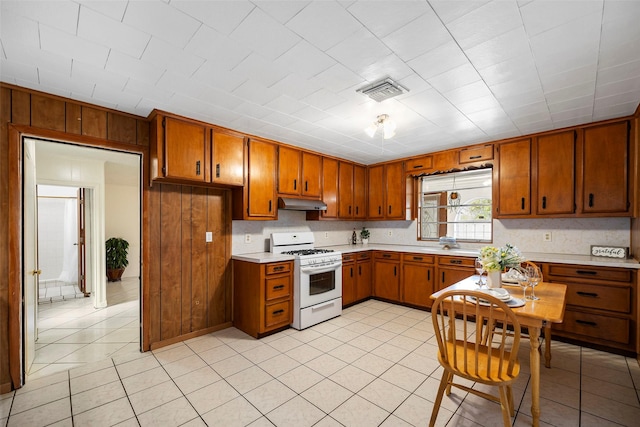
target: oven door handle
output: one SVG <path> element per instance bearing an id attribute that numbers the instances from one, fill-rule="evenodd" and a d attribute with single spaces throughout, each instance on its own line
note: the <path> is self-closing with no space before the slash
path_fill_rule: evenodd
<path id="1" fill-rule="evenodd" d="M 301 267 L 300 269 L 301 273 L 308 274 L 316 274 L 333 271 L 337 270 L 341 265 L 342 265 L 340 261 L 339 263 L 333 263 L 328 265 L 322 266 Z"/>

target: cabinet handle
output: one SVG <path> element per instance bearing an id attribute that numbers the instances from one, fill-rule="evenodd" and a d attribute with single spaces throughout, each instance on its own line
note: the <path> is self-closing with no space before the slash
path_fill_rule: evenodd
<path id="1" fill-rule="evenodd" d="M 420 261 L 424 259 L 421 257 L 415 256 L 414 255 L 413 260 Z"/>
<path id="2" fill-rule="evenodd" d="M 379 206 L 378 210 L 378 214 L 381 215 L 381 206 Z"/>
<path id="3" fill-rule="evenodd" d="M 277 271 L 282 271 L 284 268 L 284 266 L 277 266 L 272 270 Z"/>
<path id="4" fill-rule="evenodd" d="M 547 200 L 546 196 L 543 196 L 542 201 L 542 209 L 546 209 L 546 204 Z"/>
<path id="5" fill-rule="evenodd" d="M 272 210 L 272 200 L 269 200 L 269 207 L 268 211 L 271 212 Z"/>
<path id="6" fill-rule="evenodd" d="M 386 253 L 382 255 L 384 258 L 391 258 L 391 255 L 390 254 L 386 254 Z"/>
<path id="7" fill-rule="evenodd" d="M 523 196 L 521 199 L 521 209 L 524 210 L 525 208 L 525 199 Z"/>
<path id="8" fill-rule="evenodd" d="M 220 165 L 218 162 L 216 165 L 216 177 L 219 178 L 220 178 Z"/>
<path id="9" fill-rule="evenodd" d="M 584 275 L 589 275 L 594 276 L 592 275 L 597 275 L 597 271 L 585 270 L 576 270 L 576 273 Z"/>
<path id="10" fill-rule="evenodd" d="M 576 320 L 576 323 L 588 326 L 596 327 L 598 323 L 591 321 L 578 320 L 580 319 Z"/>
<path id="11" fill-rule="evenodd" d="M 397 274 L 397 268 L 398 267 L 394 266 L 394 276 L 398 275 Z"/>
<path id="12" fill-rule="evenodd" d="M 429 281 L 431 280 L 430 275 L 430 271 L 432 270 L 427 270 L 427 280 Z"/>
<path id="13" fill-rule="evenodd" d="M 469 158 L 470 160 L 479 159 L 481 158 L 481 155 L 476 155 L 474 156 L 470 156 Z"/>
<path id="14" fill-rule="evenodd" d="M 275 317 L 275 315 L 279 315 L 284 313 L 284 310 L 282 309 L 274 311 L 272 313 Z"/>
<path id="15" fill-rule="evenodd" d="M 200 170 L 201 161 L 197 160 L 199 161 L 196 161 L 196 175 L 200 175 L 201 171 Z"/>
<path id="16" fill-rule="evenodd" d="M 594 195 L 595 194 L 591 193 L 589 195 L 589 200 L 588 205 L 589 207 L 593 207 L 594 205 Z"/>
<path id="17" fill-rule="evenodd" d="M 358 266 L 358 274 L 361 275 L 362 274 L 361 270 L 361 266 Z"/>
<path id="18" fill-rule="evenodd" d="M 273 290 L 277 290 L 284 289 L 285 286 L 283 285 L 278 285 L 276 286 L 275 287 L 274 285 Z"/>
<path id="19" fill-rule="evenodd" d="M 581 296 L 593 298 L 598 298 L 598 294 L 596 293 L 588 292 L 584 292 L 578 291 L 577 294 Z"/>
<path id="20" fill-rule="evenodd" d="M 423 167 L 423 165 L 414 165 L 413 167 L 414 169 L 418 169 Z"/>
<path id="21" fill-rule="evenodd" d="M 356 215 L 360 214 L 359 213 L 359 208 L 357 205 L 355 211 Z"/>
<path id="22" fill-rule="evenodd" d="M 305 181 L 305 192 L 309 191 L 308 190 L 308 181 Z"/>
<path id="23" fill-rule="evenodd" d="M 348 212 L 350 216 L 352 213 L 352 206 L 349 206 L 349 212 Z"/>
<path id="24" fill-rule="evenodd" d="M 443 270 L 442 275 L 442 283 L 445 283 L 445 273 Z"/>
<path id="25" fill-rule="evenodd" d="M 297 179 L 294 179 L 294 190 L 297 190 Z"/>
<path id="26" fill-rule="evenodd" d="M 451 265 L 452 264 L 458 264 L 456 265 L 462 264 L 462 260 L 459 260 L 453 259 L 449 261 Z"/>
<path id="27" fill-rule="evenodd" d="M 353 277 L 353 267 L 351 267 L 350 270 L 350 277 L 354 278 Z"/>
<path id="28" fill-rule="evenodd" d="M 392 212 L 392 207 L 390 204 L 388 207 L 388 213 L 391 214 Z"/>

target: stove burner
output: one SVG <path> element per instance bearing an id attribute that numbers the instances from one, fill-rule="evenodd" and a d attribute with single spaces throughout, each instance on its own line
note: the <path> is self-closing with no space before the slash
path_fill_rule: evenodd
<path id="1" fill-rule="evenodd" d="M 282 252 L 284 254 L 293 255 L 297 255 L 301 256 L 318 254 L 334 252 L 334 250 L 326 249 L 303 249 L 301 250 L 297 250 Z"/>

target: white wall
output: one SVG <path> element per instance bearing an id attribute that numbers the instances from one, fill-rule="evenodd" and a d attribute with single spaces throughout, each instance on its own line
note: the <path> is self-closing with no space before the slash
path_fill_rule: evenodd
<path id="1" fill-rule="evenodd" d="M 128 260 L 130 264 L 126 267 L 123 277 L 140 277 L 140 211 L 139 194 L 137 185 L 129 185 L 107 184 L 105 187 L 105 238 L 118 237 L 123 238 L 129 242 Z M 106 167 L 106 181 L 109 182 L 110 167 Z"/>

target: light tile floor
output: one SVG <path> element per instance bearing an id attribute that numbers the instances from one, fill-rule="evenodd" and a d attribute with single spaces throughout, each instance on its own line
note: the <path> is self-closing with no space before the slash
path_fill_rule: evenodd
<path id="1" fill-rule="evenodd" d="M 99 361 L 117 355 L 131 353 L 139 353 L 139 278 L 124 278 L 121 282 L 107 282 L 107 297 L 108 307 L 100 309 L 93 308 L 92 298 L 69 298 L 38 304 L 38 338 L 36 342 L 35 360 L 27 375 L 28 382 L 39 377 L 81 366 L 87 363 Z M 54 286 L 46 289 L 59 289 Z"/>
<path id="2" fill-rule="evenodd" d="M 346 309 L 342 316 L 303 331 L 287 330 L 257 341 L 233 327 L 151 352 L 114 355 L 108 359 L 30 381 L 21 390 L 0 396 L 0 422 L 9 426 L 111 426 L 288 426 L 427 426 L 441 373 L 436 357 L 436 350 L 429 313 L 371 300 Z M 640 370 L 637 360 L 554 341 L 552 369 L 541 368 L 541 426 L 637 426 L 640 419 Z M 450 397 L 445 397 L 437 422 L 438 426 L 496 426 L 502 423 L 498 405 L 454 389 Z M 528 373 L 528 341 L 524 340 L 519 354 L 523 369 L 513 389 L 517 411 L 513 426 L 530 425 L 530 377 Z"/>

